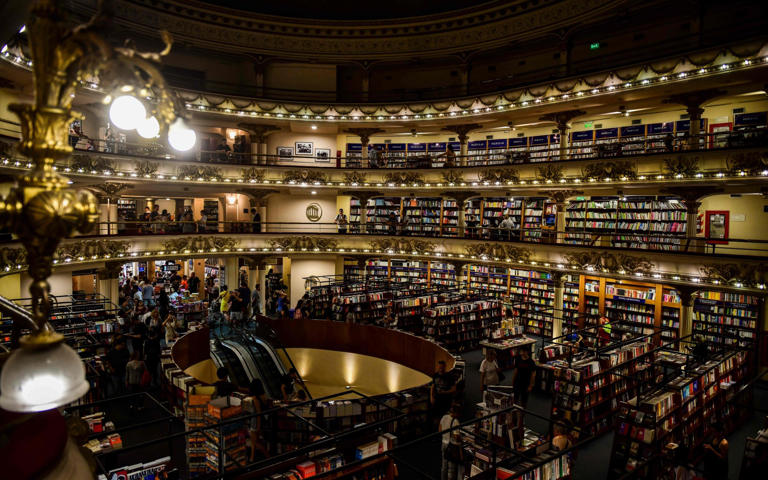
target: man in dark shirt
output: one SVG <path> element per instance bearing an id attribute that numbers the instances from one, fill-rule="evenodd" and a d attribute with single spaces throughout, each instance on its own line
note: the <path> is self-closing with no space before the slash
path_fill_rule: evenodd
<path id="1" fill-rule="evenodd" d="M 138 351 L 143 356 L 143 344 L 146 339 L 147 335 L 147 326 L 138 316 L 134 321 L 132 326 L 130 335 L 133 349 L 133 351 Z"/>
<path id="2" fill-rule="evenodd" d="M 243 311 L 243 321 L 247 320 L 249 317 L 248 312 L 251 300 L 251 290 L 248 288 L 246 283 L 241 283 L 238 289 L 239 297 L 243 304 L 242 313 Z"/>
<path id="3" fill-rule="evenodd" d="M 122 394 L 125 390 L 125 382 L 126 366 L 129 360 L 130 355 L 126 347 L 125 341 L 122 337 L 118 337 L 112 347 L 107 354 L 107 361 L 112 383 L 112 395 Z"/>
<path id="4" fill-rule="evenodd" d="M 252 233 L 261 233 L 261 216 L 256 208 L 251 208 L 250 212 L 252 217 Z"/>
<path id="5" fill-rule="evenodd" d="M 217 369 L 217 374 L 218 380 L 214 384 L 216 397 L 227 397 L 233 393 L 236 389 L 234 385 L 228 379 L 228 372 L 225 367 L 221 367 Z"/>
<path id="6" fill-rule="evenodd" d="M 532 390 L 535 383 L 536 365 L 534 361 L 531 357 L 531 353 L 529 349 L 523 347 L 515 359 L 515 370 L 513 376 L 513 382 L 515 396 L 518 404 L 524 407 L 527 405 L 529 395 Z"/>
<path id="7" fill-rule="evenodd" d="M 437 371 L 433 376 L 433 380 L 430 391 L 430 401 L 433 411 L 433 418 L 440 419 L 448 410 L 451 405 L 456 389 L 456 381 L 455 376 L 451 373 L 446 371 L 446 364 L 444 360 L 438 361 Z"/>
<path id="8" fill-rule="evenodd" d="M 198 293 L 199 291 L 200 281 L 199 277 L 196 276 L 195 272 L 192 272 L 189 278 L 187 284 L 188 282 L 189 291 L 191 294 Z"/>

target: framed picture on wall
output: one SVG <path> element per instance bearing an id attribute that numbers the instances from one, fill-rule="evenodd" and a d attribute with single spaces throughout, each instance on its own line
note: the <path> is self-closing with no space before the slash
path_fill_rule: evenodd
<path id="1" fill-rule="evenodd" d="M 277 147 L 277 153 L 278 157 L 284 158 L 288 158 L 293 157 L 294 153 L 294 151 L 293 147 Z"/>
<path id="2" fill-rule="evenodd" d="M 314 153 L 313 142 L 295 142 L 295 151 L 296 155 L 305 156 L 312 156 Z"/>
<path id="3" fill-rule="evenodd" d="M 331 150 L 332 149 L 323 148 L 319 148 L 315 150 L 316 162 L 330 162 Z"/>

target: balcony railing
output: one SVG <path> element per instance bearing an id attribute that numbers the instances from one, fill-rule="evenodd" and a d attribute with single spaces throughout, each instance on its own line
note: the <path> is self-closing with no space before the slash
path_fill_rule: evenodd
<path id="1" fill-rule="evenodd" d="M 132 221 L 100 222 L 85 236 L 132 236 L 226 234 L 268 236 L 275 234 L 315 235 L 386 236 L 451 239 L 518 243 L 534 245 L 557 245 L 702 254 L 757 256 L 768 256 L 768 240 L 756 239 L 689 237 L 680 234 L 657 232 L 632 232 L 612 231 L 592 232 L 569 229 L 562 231 L 551 229 L 510 229 L 480 226 L 467 226 L 463 228 L 451 224 L 448 231 L 441 231 L 438 225 L 405 224 L 400 222 L 374 223 L 352 223 L 342 226 L 335 223 L 305 222 L 241 222 L 210 221 L 203 224 L 199 221 L 168 221 L 159 219 L 154 221 Z"/>
<path id="2" fill-rule="evenodd" d="M 561 150 L 559 143 L 539 146 L 516 147 L 505 149 L 490 149 L 480 153 L 471 151 L 466 155 L 449 155 L 444 152 L 401 152 L 378 153 L 365 158 L 359 153 L 355 154 L 322 156 L 287 154 L 258 154 L 226 150 L 202 151 L 179 154 L 159 144 L 145 143 L 128 143 L 109 140 L 90 139 L 86 137 L 71 137 L 70 141 L 76 152 L 88 152 L 157 159 L 199 162 L 203 164 L 305 167 L 329 167 L 342 168 L 391 169 L 500 166 L 588 160 L 613 160 L 636 157 L 642 155 L 666 155 L 691 152 L 718 151 L 745 148 L 768 147 L 768 129 L 761 128 L 728 132 L 704 133 L 694 136 L 665 136 L 624 139 L 614 139 L 610 141 L 576 142 Z"/>

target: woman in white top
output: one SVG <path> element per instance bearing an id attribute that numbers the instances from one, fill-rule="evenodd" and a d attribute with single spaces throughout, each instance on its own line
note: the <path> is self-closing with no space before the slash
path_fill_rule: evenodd
<path id="1" fill-rule="evenodd" d="M 496 355 L 495 350 L 490 349 L 486 349 L 486 354 L 485 358 L 481 363 L 479 370 L 481 374 L 481 387 L 483 392 L 488 386 L 499 385 L 499 374 L 500 370 L 496 361 Z"/>

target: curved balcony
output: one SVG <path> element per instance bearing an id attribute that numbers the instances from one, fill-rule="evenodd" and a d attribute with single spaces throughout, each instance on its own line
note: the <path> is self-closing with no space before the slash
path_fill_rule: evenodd
<path id="1" fill-rule="evenodd" d="M 56 169 L 79 182 L 102 181 L 112 179 L 134 183 L 161 184 L 164 192 L 168 184 L 189 185 L 221 192 L 231 191 L 231 185 L 274 188 L 301 187 L 362 190 L 411 191 L 415 189 L 431 191 L 535 191 L 543 187 L 591 188 L 611 191 L 626 185 L 653 191 L 661 187 L 673 188 L 680 185 L 696 184 L 727 186 L 732 191 L 768 180 L 768 170 L 761 159 L 768 145 L 765 130 L 729 134 L 703 134 L 698 142 L 689 140 L 664 143 L 664 139 L 629 142 L 606 145 L 584 145 L 538 150 L 529 149 L 492 151 L 479 155 L 458 155 L 454 167 L 445 166 L 446 155 L 431 155 L 394 157 L 373 169 L 369 160 L 356 156 L 327 158 L 199 152 L 197 157 L 206 161 L 154 153 L 145 145 L 105 145 L 105 151 L 78 151 L 65 162 L 55 165 Z M 10 154 L 0 160 L 0 169 L 16 172 L 32 167 L 27 159 Z"/>
<path id="2" fill-rule="evenodd" d="M 502 237 L 480 238 L 468 231 L 466 237 L 431 237 L 378 232 L 358 235 L 327 232 L 336 225 L 298 224 L 269 224 L 267 232 L 259 234 L 230 232 L 226 233 L 194 232 L 183 234 L 156 233 L 82 237 L 64 241 L 54 260 L 54 268 L 95 268 L 107 262 L 119 262 L 219 257 L 246 257 L 259 261 L 270 257 L 323 258 L 342 256 L 363 260 L 371 258 L 391 258 L 436 261 L 454 264 L 457 272 L 466 264 L 487 265 L 586 275 L 607 275 L 620 279 L 651 279 L 655 282 L 740 291 L 762 294 L 768 280 L 761 260 L 768 255 L 768 241 L 728 239 L 729 245 L 716 245 L 715 255 L 705 252 L 707 239 L 700 237 L 682 240 L 686 248 L 676 251 L 647 249 L 639 253 L 636 248 L 613 248 L 607 245 L 575 245 L 558 241 L 558 231 L 552 238 L 554 242 L 533 243 L 508 240 Z M 26 254 L 19 243 L 10 241 L 0 249 L 0 276 L 26 271 Z"/>

